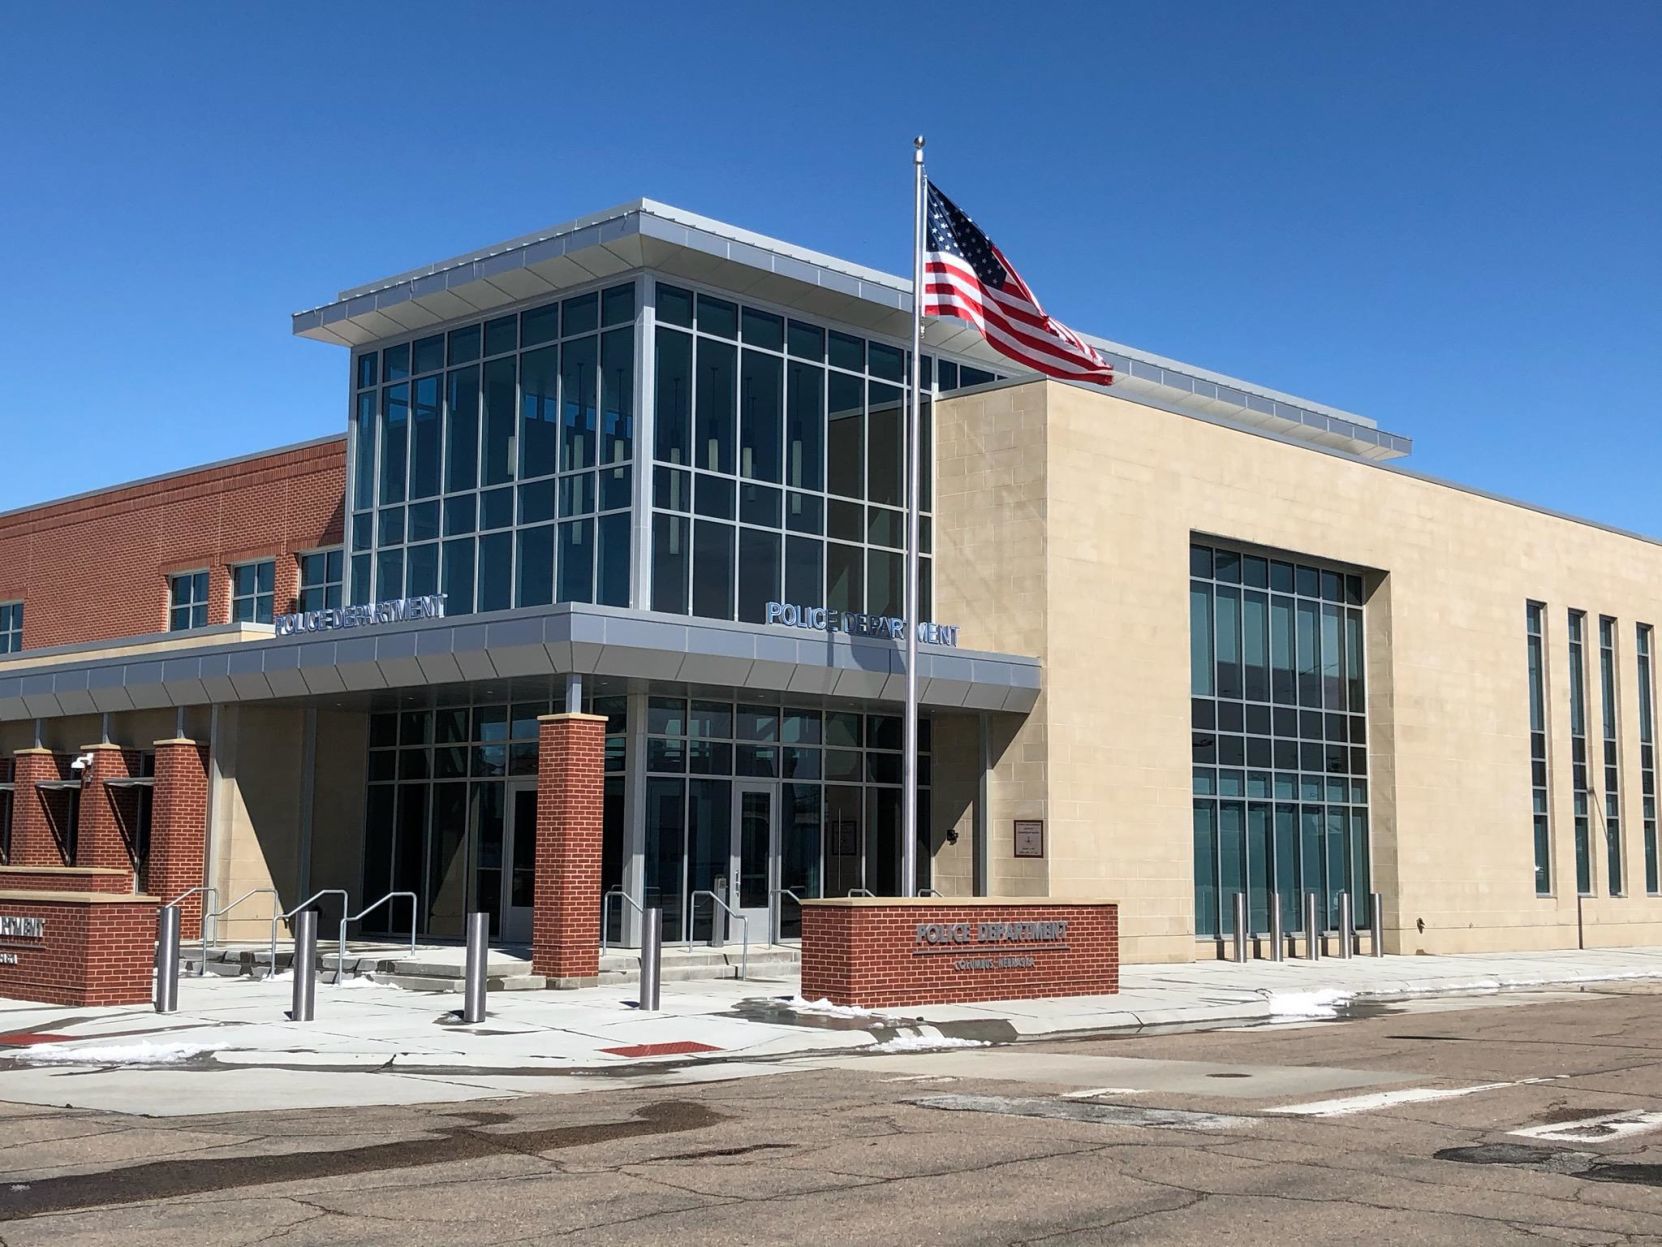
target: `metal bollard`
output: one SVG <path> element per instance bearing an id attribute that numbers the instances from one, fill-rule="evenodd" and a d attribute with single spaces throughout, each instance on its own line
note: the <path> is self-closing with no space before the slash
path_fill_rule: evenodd
<path id="1" fill-rule="evenodd" d="M 643 1011 L 656 1011 L 660 1010 L 662 943 L 662 908 L 655 907 L 644 910 L 642 924 L 640 961 L 639 996 L 639 1008 Z"/>
<path id="2" fill-rule="evenodd" d="M 1285 947 L 1281 895 L 1277 892 L 1271 892 L 1269 896 L 1270 910 L 1270 927 L 1269 936 L 1270 946 L 1269 959 L 1277 963 L 1284 959 Z"/>
<path id="3" fill-rule="evenodd" d="M 466 923 L 466 959 L 464 997 L 462 1020 L 466 1023 L 480 1023 L 486 1016 L 489 913 L 482 912 L 467 914 Z"/>
<path id="4" fill-rule="evenodd" d="M 1304 927 L 1306 938 L 1306 958 L 1313 961 L 1320 959 L 1321 951 L 1322 926 L 1319 911 L 1319 898 L 1316 892 L 1311 891 L 1304 894 Z"/>
<path id="5" fill-rule="evenodd" d="M 1369 895 L 1371 951 L 1373 957 L 1384 957 L 1383 938 L 1382 893 L 1372 891 Z"/>
<path id="6" fill-rule="evenodd" d="M 317 911 L 304 910 L 294 916 L 293 981 L 291 1020 L 297 1022 L 313 1021 L 315 1008 Z"/>
<path id="7" fill-rule="evenodd" d="M 1236 892 L 1233 899 L 1234 919 L 1233 944 L 1233 960 L 1237 963 L 1245 963 L 1249 958 L 1249 936 L 1247 928 L 1247 895 L 1243 892 Z"/>
<path id="8" fill-rule="evenodd" d="M 1349 891 L 1339 893 L 1339 957 L 1345 959 L 1353 957 L 1355 937 L 1351 896 Z"/>
<path id="9" fill-rule="evenodd" d="M 158 910 L 158 927 L 156 949 L 156 968 L 154 1006 L 157 1013 L 168 1014 L 176 1012 L 177 1006 L 180 948 L 181 914 L 178 905 L 167 905 Z"/>

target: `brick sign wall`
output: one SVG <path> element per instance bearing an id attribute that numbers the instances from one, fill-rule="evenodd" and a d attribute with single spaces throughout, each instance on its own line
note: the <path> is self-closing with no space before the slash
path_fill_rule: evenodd
<path id="1" fill-rule="evenodd" d="M 0 890 L 0 997 L 64 1005 L 113 1005 L 142 1003 L 151 999 L 157 905 L 156 897 L 84 893 L 49 893 Z"/>
<path id="2" fill-rule="evenodd" d="M 134 874 L 131 870 L 94 868 L 6 866 L 0 868 L 0 891 L 62 892 L 85 891 L 114 894 L 129 894 L 133 892 Z"/>
<path id="3" fill-rule="evenodd" d="M 1118 992 L 1119 962 L 1117 905 L 1107 902 L 1031 902 L 1008 900 L 847 898 L 803 904 L 802 996 L 871 1008 L 944 1003 L 1104 994 Z"/>

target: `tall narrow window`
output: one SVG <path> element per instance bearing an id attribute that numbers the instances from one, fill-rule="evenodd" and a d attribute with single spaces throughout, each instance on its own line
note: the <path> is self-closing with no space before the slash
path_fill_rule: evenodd
<path id="1" fill-rule="evenodd" d="M 1544 607 L 1540 602 L 1528 602 L 1526 609 L 1529 694 L 1531 779 L 1535 888 L 1537 895 L 1547 895 L 1551 891 L 1550 836 L 1545 673 L 1543 625 Z"/>
<path id="2" fill-rule="evenodd" d="M 1568 614 L 1570 671 L 1570 701 L 1574 819 L 1577 889 L 1580 895 L 1591 895 L 1592 887 L 1590 831 L 1590 791 L 1588 773 L 1585 632 L 1586 613 L 1572 609 Z"/>
<path id="3" fill-rule="evenodd" d="M 22 649 L 24 604 L 20 601 L 0 604 L 0 654 L 15 653 Z"/>
<path id="4" fill-rule="evenodd" d="M 1655 894 L 1662 889 L 1658 863 L 1655 770 L 1654 755 L 1654 693 L 1652 667 L 1652 627 L 1645 623 L 1636 626 L 1636 645 L 1638 676 L 1638 697 L 1643 835 L 1645 862 L 1645 889 L 1648 894 Z"/>
<path id="5" fill-rule="evenodd" d="M 1623 858 L 1621 849 L 1620 814 L 1619 712 L 1616 688 L 1615 619 L 1601 616 L 1599 623 L 1603 753 L 1604 829 L 1606 845 L 1607 887 L 1610 895 L 1621 895 L 1624 890 Z"/>

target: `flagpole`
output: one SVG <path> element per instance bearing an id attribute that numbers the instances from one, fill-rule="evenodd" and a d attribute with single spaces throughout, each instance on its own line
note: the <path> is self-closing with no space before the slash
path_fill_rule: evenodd
<path id="1" fill-rule="evenodd" d="M 918 632 L 921 621 L 919 583 L 919 546 L 921 490 L 921 363 L 925 200 L 924 137 L 920 135 L 914 140 L 914 246 L 910 391 L 910 417 L 907 428 L 907 527 L 904 611 L 906 636 L 902 853 L 901 857 L 902 897 L 917 896 L 918 802 Z"/>

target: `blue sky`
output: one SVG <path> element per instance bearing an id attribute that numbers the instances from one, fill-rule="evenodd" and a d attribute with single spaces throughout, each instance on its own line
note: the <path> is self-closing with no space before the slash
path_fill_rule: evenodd
<path id="1" fill-rule="evenodd" d="M 359 283 L 644 195 L 894 272 L 908 267 L 911 135 L 927 133 L 932 173 L 1016 261 L 1054 314 L 1078 328 L 1366 415 L 1416 439 L 1416 469 L 1641 532 L 1662 535 L 1662 447 L 1653 374 L 1662 353 L 1662 74 L 1662 5 L 1626 0 L 1571 7 L 1529 3 L 952 5 L 657 4 L 8 5 L 0 18 L 5 283 L 0 288 L 0 509 L 343 429 L 346 353 L 289 336 L 288 315 Z"/>

